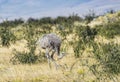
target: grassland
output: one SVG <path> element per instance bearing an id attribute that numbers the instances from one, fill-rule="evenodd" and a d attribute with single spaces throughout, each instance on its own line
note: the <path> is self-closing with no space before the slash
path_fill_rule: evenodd
<path id="1" fill-rule="evenodd" d="M 118 13 L 111 14 L 107 14 L 103 16 L 98 17 L 93 20 L 89 20 L 88 24 L 87 19 L 83 20 L 78 17 L 78 16 L 62 17 L 58 17 L 58 18 L 54 20 L 49 18 L 38 20 L 28 19 L 27 23 L 19 22 L 21 23 L 10 21 L 12 22 L 7 21 L 3 23 L 1 23 L 0 30 L 0 37 L 1 35 L 0 44 L 0 82 L 119 82 L 120 80 L 120 60 L 119 62 L 120 56 L 120 12 L 116 12 Z M 52 64 L 52 68 L 49 68 L 47 61 L 46 62 L 46 59 L 37 58 L 40 60 L 34 61 L 36 62 L 30 63 L 25 62 L 21 63 L 16 57 L 15 65 L 11 60 L 13 56 L 21 54 L 32 54 L 38 57 L 40 56 L 38 55 L 44 55 L 44 54 L 40 52 L 39 47 L 35 45 L 34 44 L 38 38 L 47 33 L 49 33 L 53 32 L 57 34 L 62 38 L 63 42 L 61 47 L 61 51 L 63 51 L 67 53 L 67 54 L 63 59 L 59 60 L 56 59 L 56 62 L 60 65 L 58 69 L 56 70 L 53 63 Z M 15 49 L 18 52 L 14 53 Z M 107 16 L 110 19 L 106 19 Z M 113 19 L 114 17 L 114 21 L 113 23 Z"/>

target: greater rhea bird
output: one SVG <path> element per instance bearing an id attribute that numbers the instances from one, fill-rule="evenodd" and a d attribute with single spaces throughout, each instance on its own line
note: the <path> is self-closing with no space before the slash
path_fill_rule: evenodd
<path id="1" fill-rule="evenodd" d="M 39 44 L 42 49 L 46 49 L 46 53 L 45 54 L 48 60 L 49 65 L 50 67 L 50 61 L 54 62 L 54 63 L 56 67 L 56 69 L 58 65 L 56 63 L 53 57 L 55 53 L 55 51 L 58 57 L 58 59 L 64 58 L 63 57 L 65 54 L 64 53 L 60 54 L 60 49 L 62 40 L 61 42 L 61 40 L 56 34 L 52 33 L 49 34 L 46 34 L 41 37 L 37 42 L 37 44 Z M 52 52 L 51 55 L 48 53 Z"/>

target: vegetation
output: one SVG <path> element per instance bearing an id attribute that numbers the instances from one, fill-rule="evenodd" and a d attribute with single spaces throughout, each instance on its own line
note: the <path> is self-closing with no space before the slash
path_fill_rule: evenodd
<path id="1" fill-rule="evenodd" d="M 109 76 L 111 76 L 115 74 L 119 74 L 120 72 L 120 63 L 119 65 L 120 61 L 119 62 L 120 58 L 120 45 L 112 43 L 108 43 L 110 44 L 96 44 L 92 47 L 94 48 L 93 53 L 95 54 L 95 58 L 97 59 L 99 63 L 98 66 L 101 65 L 102 65 L 102 69 L 101 73 L 104 74 L 102 73 L 113 74 Z M 97 69 L 97 66 L 96 67 Z"/>
<path id="2" fill-rule="evenodd" d="M 120 20 L 116 21 L 115 20 L 113 24 L 113 21 L 110 21 L 109 24 L 103 25 L 97 28 L 99 31 L 98 31 L 100 35 L 105 37 L 108 38 L 113 38 L 117 35 L 120 35 L 120 31 L 119 33 L 120 27 Z"/>
<path id="3" fill-rule="evenodd" d="M 14 43 L 15 43 L 16 39 L 15 35 L 11 32 L 10 27 L 6 26 L 7 27 L 2 27 L 0 28 L 0 32 L 1 42 L 2 46 L 9 46 L 11 42 Z"/>
<path id="4" fill-rule="evenodd" d="M 66 56 L 65 55 L 66 59 L 66 60 L 63 59 L 64 60 L 64 64 L 60 64 L 61 76 L 62 78 L 65 77 L 62 81 L 67 82 L 71 82 L 69 81 L 76 82 L 105 82 L 112 81 L 116 82 L 119 80 L 120 68 L 120 45 L 118 40 L 116 44 L 115 41 L 116 37 L 120 37 L 120 19 L 119 11 L 117 15 L 115 11 L 115 13 L 117 17 L 113 23 L 113 21 L 108 15 L 108 18 L 107 23 L 105 23 L 92 27 L 89 25 L 93 20 L 95 18 L 99 18 L 99 16 L 96 16 L 93 12 L 87 15 L 86 15 L 84 19 L 83 19 L 76 14 L 66 17 L 60 16 L 56 18 L 47 17 L 39 19 L 31 18 L 30 18 L 25 22 L 21 19 L 16 19 L 12 21 L 8 21 L 8 20 L 1 23 L 0 24 L 0 44 L 3 46 L 0 48 L 4 48 L 4 46 L 6 46 L 10 49 L 13 44 L 15 46 L 17 42 L 21 40 L 25 40 L 26 44 L 22 43 L 26 46 L 22 49 L 24 51 L 18 51 L 20 50 L 16 48 L 12 50 L 12 54 L 8 54 L 6 55 L 10 55 L 10 59 L 6 61 L 10 60 L 9 65 L 11 65 L 10 61 L 11 62 L 13 67 L 15 66 L 24 64 L 25 65 L 34 65 L 38 64 L 44 67 L 45 66 L 41 65 L 46 63 L 46 58 L 42 52 L 37 51 L 37 47 L 35 43 L 36 43 L 37 39 L 43 35 L 43 34 L 48 33 L 54 32 L 59 35 L 62 39 L 63 42 L 61 50 L 62 50 L 69 54 L 70 49 L 74 50 L 70 52 L 73 54 L 69 56 L 73 59 L 74 57 L 75 59 L 70 61 L 70 58 Z M 49 77 L 54 78 L 56 78 L 54 74 L 54 77 L 52 77 L 48 73 L 52 72 L 51 71 L 47 73 L 46 72 L 47 76 L 42 77 L 42 75 L 40 69 L 42 68 L 37 66 L 34 71 L 40 72 L 38 76 L 35 74 L 30 74 L 32 75 L 36 75 L 35 77 L 29 78 L 28 77 L 29 81 L 34 82 L 45 81 L 45 78 L 49 79 L 50 81 Z M 98 41 L 100 39 L 99 37 L 100 35 L 103 39 L 105 37 L 110 42 Z M 24 79 L 19 79 L 19 78 L 12 81 L 18 82 L 17 81 L 17 80 L 21 82 L 27 80 L 24 76 Z M 1 68 L 0 66 L 0 73 L 3 73 L 3 68 L 5 71 L 6 67 Z M 108 14 L 113 15 L 114 15 L 113 11 L 112 11 Z M 76 21 L 78 23 L 84 23 L 82 24 L 75 25 Z M 65 63 L 65 62 L 67 59 L 70 63 Z M 27 72 L 28 72 L 28 68 L 25 68 Z M 42 72 L 45 70 L 43 67 Z M 47 68 L 46 70 L 50 69 L 46 67 Z M 61 80 L 56 80 L 56 81 L 60 81 Z M 21 46 L 20 44 L 19 47 Z M 40 53 L 35 53 L 38 52 Z M 1 64 L 1 59 L 0 62 Z"/>
<path id="5" fill-rule="evenodd" d="M 94 39 L 97 34 L 97 32 L 95 28 L 91 28 L 88 26 L 78 26 L 80 27 L 76 27 L 76 35 L 77 35 L 79 39 L 76 41 L 75 41 L 73 46 L 74 48 L 75 55 L 76 57 L 80 57 L 81 54 L 82 56 L 82 54 L 87 47 L 87 46 L 91 46 L 94 41 Z"/>
<path id="6" fill-rule="evenodd" d="M 4 22 L 0 23 L 0 26 L 4 27 L 8 26 L 13 27 L 15 27 L 25 22 L 24 21 L 24 20 L 20 18 L 20 19 L 11 20 L 9 21 L 10 20 L 2 21 Z"/>
<path id="7" fill-rule="evenodd" d="M 89 10 L 89 12 L 86 16 L 85 14 L 85 19 L 83 19 L 87 22 L 85 23 L 90 23 L 93 19 L 97 17 L 94 11 L 93 10 Z"/>

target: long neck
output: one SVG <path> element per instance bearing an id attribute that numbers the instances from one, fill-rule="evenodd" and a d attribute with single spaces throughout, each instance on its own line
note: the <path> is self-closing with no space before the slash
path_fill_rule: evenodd
<path id="1" fill-rule="evenodd" d="M 65 53 L 60 53 L 60 56 L 57 58 L 62 59 L 65 55 Z"/>

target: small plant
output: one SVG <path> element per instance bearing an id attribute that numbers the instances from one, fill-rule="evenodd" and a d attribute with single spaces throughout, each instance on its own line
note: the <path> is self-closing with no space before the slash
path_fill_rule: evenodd
<path id="1" fill-rule="evenodd" d="M 2 27 L 7 27 L 5 26 L 9 27 L 8 26 L 12 28 L 13 27 L 15 27 L 25 22 L 24 21 L 22 18 L 18 18 L 20 19 L 8 20 L 6 20 L 0 23 L 1 28 Z"/>
<path id="2" fill-rule="evenodd" d="M 76 46 L 74 43 L 73 47 L 75 48 L 73 48 L 76 59 L 77 58 L 81 56 L 85 49 L 85 46 L 83 42 L 82 41 L 78 41 L 78 43 L 76 40 Z"/>
<path id="3" fill-rule="evenodd" d="M 32 51 L 28 52 L 23 51 L 25 52 L 21 52 L 14 50 L 13 49 L 14 53 L 13 51 L 14 56 L 10 59 L 10 62 L 13 64 L 30 64 L 37 63 L 46 62 L 47 61 L 45 56 L 40 52 L 39 55 L 35 55 Z"/>
<path id="4" fill-rule="evenodd" d="M 94 55 L 98 62 L 98 63 L 91 66 L 91 69 L 94 75 L 98 78 L 99 78 L 100 81 L 100 78 L 104 77 L 107 78 L 114 80 L 113 78 L 117 78 L 115 76 L 119 74 L 120 74 L 120 45 L 112 43 L 106 44 L 96 44 L 96 42 L 93 46 L 94 51 L 93 49 L 93 51 Z"/>
<path id="5" fill-rule="evenodd" d="M 10 41 L 11 42 L 15 43 L 16 39 L 15 35 L 11 32 L 9 27 L 1 27 L 0 32 L 1 42 L 2 40 L 1 44 L 2 42 L 2 46 L 9 46 L 10 45 Z"/>
<path id="6" fill-rule="evenodd" d="M 21 63 L 26 64 L 27 63 L 31 64 L 30 63 L 42 62 L 46 60 L 44 56 L 43 57 L 40 52 L 40 55 L 36 55 L 35 53 L 36 47 L 35 42 L 36 44 L 37 35 L 34 30 L 35 30 L 34 26 L 29 24 L 27 24 L 25 29 L 24 32 L 25 35 L 24 38 L 27 42 L 27 46 L 26 46 L 29 51 L 30 52 L 23 51 L 25 52 L 19 52 L 14 50 L 14 54 L 13 52 L 14 55 L 11 59 L 10 61 L 14 64 Z"/>
<path id="7" fill-rule="evenodd" d="M 14 51 L 14 55 L 11 59 L 10 62 L 14 63 L 12 64 L 16 64 L 20 63 L 24 64 L 28 63 L 29 64 L 34 63 L 38 60 L 38 56 L 37 56 L 30 52 L 19 52 L 15 50 Z"/>
<path id="8" fill-rule="evenodd" d="M 120 30 L 119 32 L 120 28 L 120 21 L 116 21 L 116 22 L 105 24 L 107 25 L 103 25 L 97 28 L 98 29 L 98 33 L 102 36 L 106 37 L 107 38 L 113 38 L 117 35 L 120 35 Z"/>
<path id="9" fill-rule="evenodd" d="M 76 30 L 76 34 L 79 38 L 78 41 L 73 42 L 75 43 L 73 46 L 74 51 L 75 55 L 75 57 L 80 57 L 81 54 L 82 56 L 82 54 L 86 48 L 86 47 L 91 46 L 92 46 L 93 42 L 94 44 L 94 39 L 97 34 L 97 30 L 93 28 L 91 28 L 88 26 L 80 26 L 82 27 L 77 27 Z"/>
<path id="10" fill-rule="evenodd" d="M 86 26 L 86 28 L 85 26 L 81 32 L 81 36 L 84 42 L 88 42 L 87 43 L 91 41 L 92 40 L 93 41 L 95 37 L 96 34 L 97 36 L 97 32 L 96 29 L 92 28 L 91 28 L 88 26 Z"/>
<path id="11" fill-rule="evenodd" d="M 89 12 L 85 17 L 85 21 L 88 23 L 90 23 L 93 19 L 97 17 L 94 11 L 95 10 L 89 10 Z"/>

